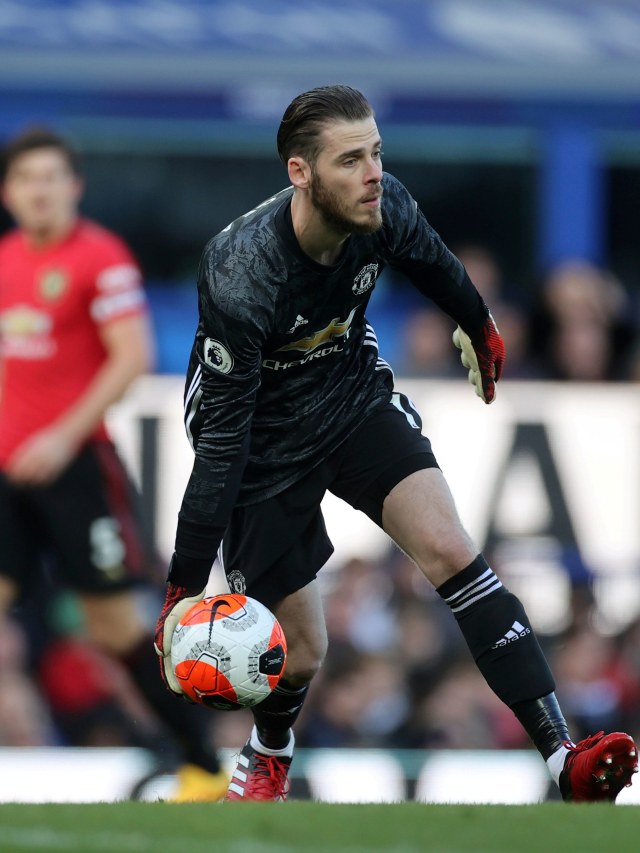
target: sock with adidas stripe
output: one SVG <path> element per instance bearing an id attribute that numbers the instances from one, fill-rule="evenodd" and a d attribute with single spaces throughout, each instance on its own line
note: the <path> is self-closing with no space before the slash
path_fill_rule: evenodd
<path id="1" fill-rule="evenodd" d="M 480 671 L 495 694 L 511 708 L 545 759 L 549 758 L 569 737 L 566 724 L 554 695 L 555 686 L 552 674 L 522 604 L 517 597 L 507 590 L 486 562 L 481 554 L 471 564 L 437 588 L 437 592 L 450 607 Z"/>

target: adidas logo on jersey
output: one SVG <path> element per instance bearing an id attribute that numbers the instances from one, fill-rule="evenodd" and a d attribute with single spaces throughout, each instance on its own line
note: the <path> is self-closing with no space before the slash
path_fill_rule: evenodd
<path id="1" fill-rule="evenodd" d="M 297 328 L 302 325 L 308 324 L 309 321 L 298 314 L 294 323 L 291 328 L 287 330 L 286 334 L 291 334 L 296 331 Z"/>
<path id="2" fill-rule="evenodd" d="M 513 625 L 498 642 L 491 647 L 495 649 L 516 641 L 523 637 L 524 637 L 531 633 L 531 629 L 522 625 L 519 621 L 514 621 Z"/>

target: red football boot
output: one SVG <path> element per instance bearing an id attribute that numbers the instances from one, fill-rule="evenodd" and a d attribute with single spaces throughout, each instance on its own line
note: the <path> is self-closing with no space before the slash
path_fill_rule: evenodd
<path id="1" fill-rule="evenodd" d="M 588 737 L 574 745 L 566 744 L 569 750 L 560 777 L 560 790 L 564 801 L 579 802 L 614 801 L 622 789 L 631 785 L 633 775 L 637 772 L 638 762 L 637 749 L 633 740 L 628 734 L 617 732 L 606 734 L 602 731 L 592 736 Z"/>
<path id="2" fill-rule="evenodd" d="M 292 757 L 266 755 L 256 751 L 249 740 L 241 751 L 225 797 L 225 801 L 285 801 L 290 787 L 288 775 Z"/>

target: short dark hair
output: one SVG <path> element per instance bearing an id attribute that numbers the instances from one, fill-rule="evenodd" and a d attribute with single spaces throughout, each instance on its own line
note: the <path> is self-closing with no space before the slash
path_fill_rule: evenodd
<path id="1" fill-rule="evenodd" d="M 8 171 L 13 162 L 24 153 L 44 148 L 52 148 L 58 150 L 66 159 L 73 173 L 77 175 L 81 175 L 81 167 L 79 154 L 68 140 L 46 127 L 39 126 L 29 128 L 10 140 L 3 149 L 0 164 L 0 181 L 4 181 Z"/>
<path id="2" fill-rule="evenodd" d="M 315 162 L 320 150 L 319 136 L 326 125 L 334 121 L 360 121 L 374 116 L 373 108 L 361 92 L 347 85 L 332 85 L 315 88 L 300 94 L 287 107 L 280 124 L 277 136 L 277 146 L 280 160 L 286 165 L 290 157 L 297 155 L 302 157 L 310 163 Z"/>

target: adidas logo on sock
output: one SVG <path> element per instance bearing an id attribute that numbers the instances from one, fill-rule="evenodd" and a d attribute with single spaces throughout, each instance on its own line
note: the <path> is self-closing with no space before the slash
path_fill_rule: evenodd
<path id="1" fill-rule="evenodd" d="M 498 640 L 496 644 L 491 647 L 495 649 L 516 641 L 521 638 L 531 633 L 531 629 L 524 626 L 516 620 L 511 627 L 502 638 Z"/>

